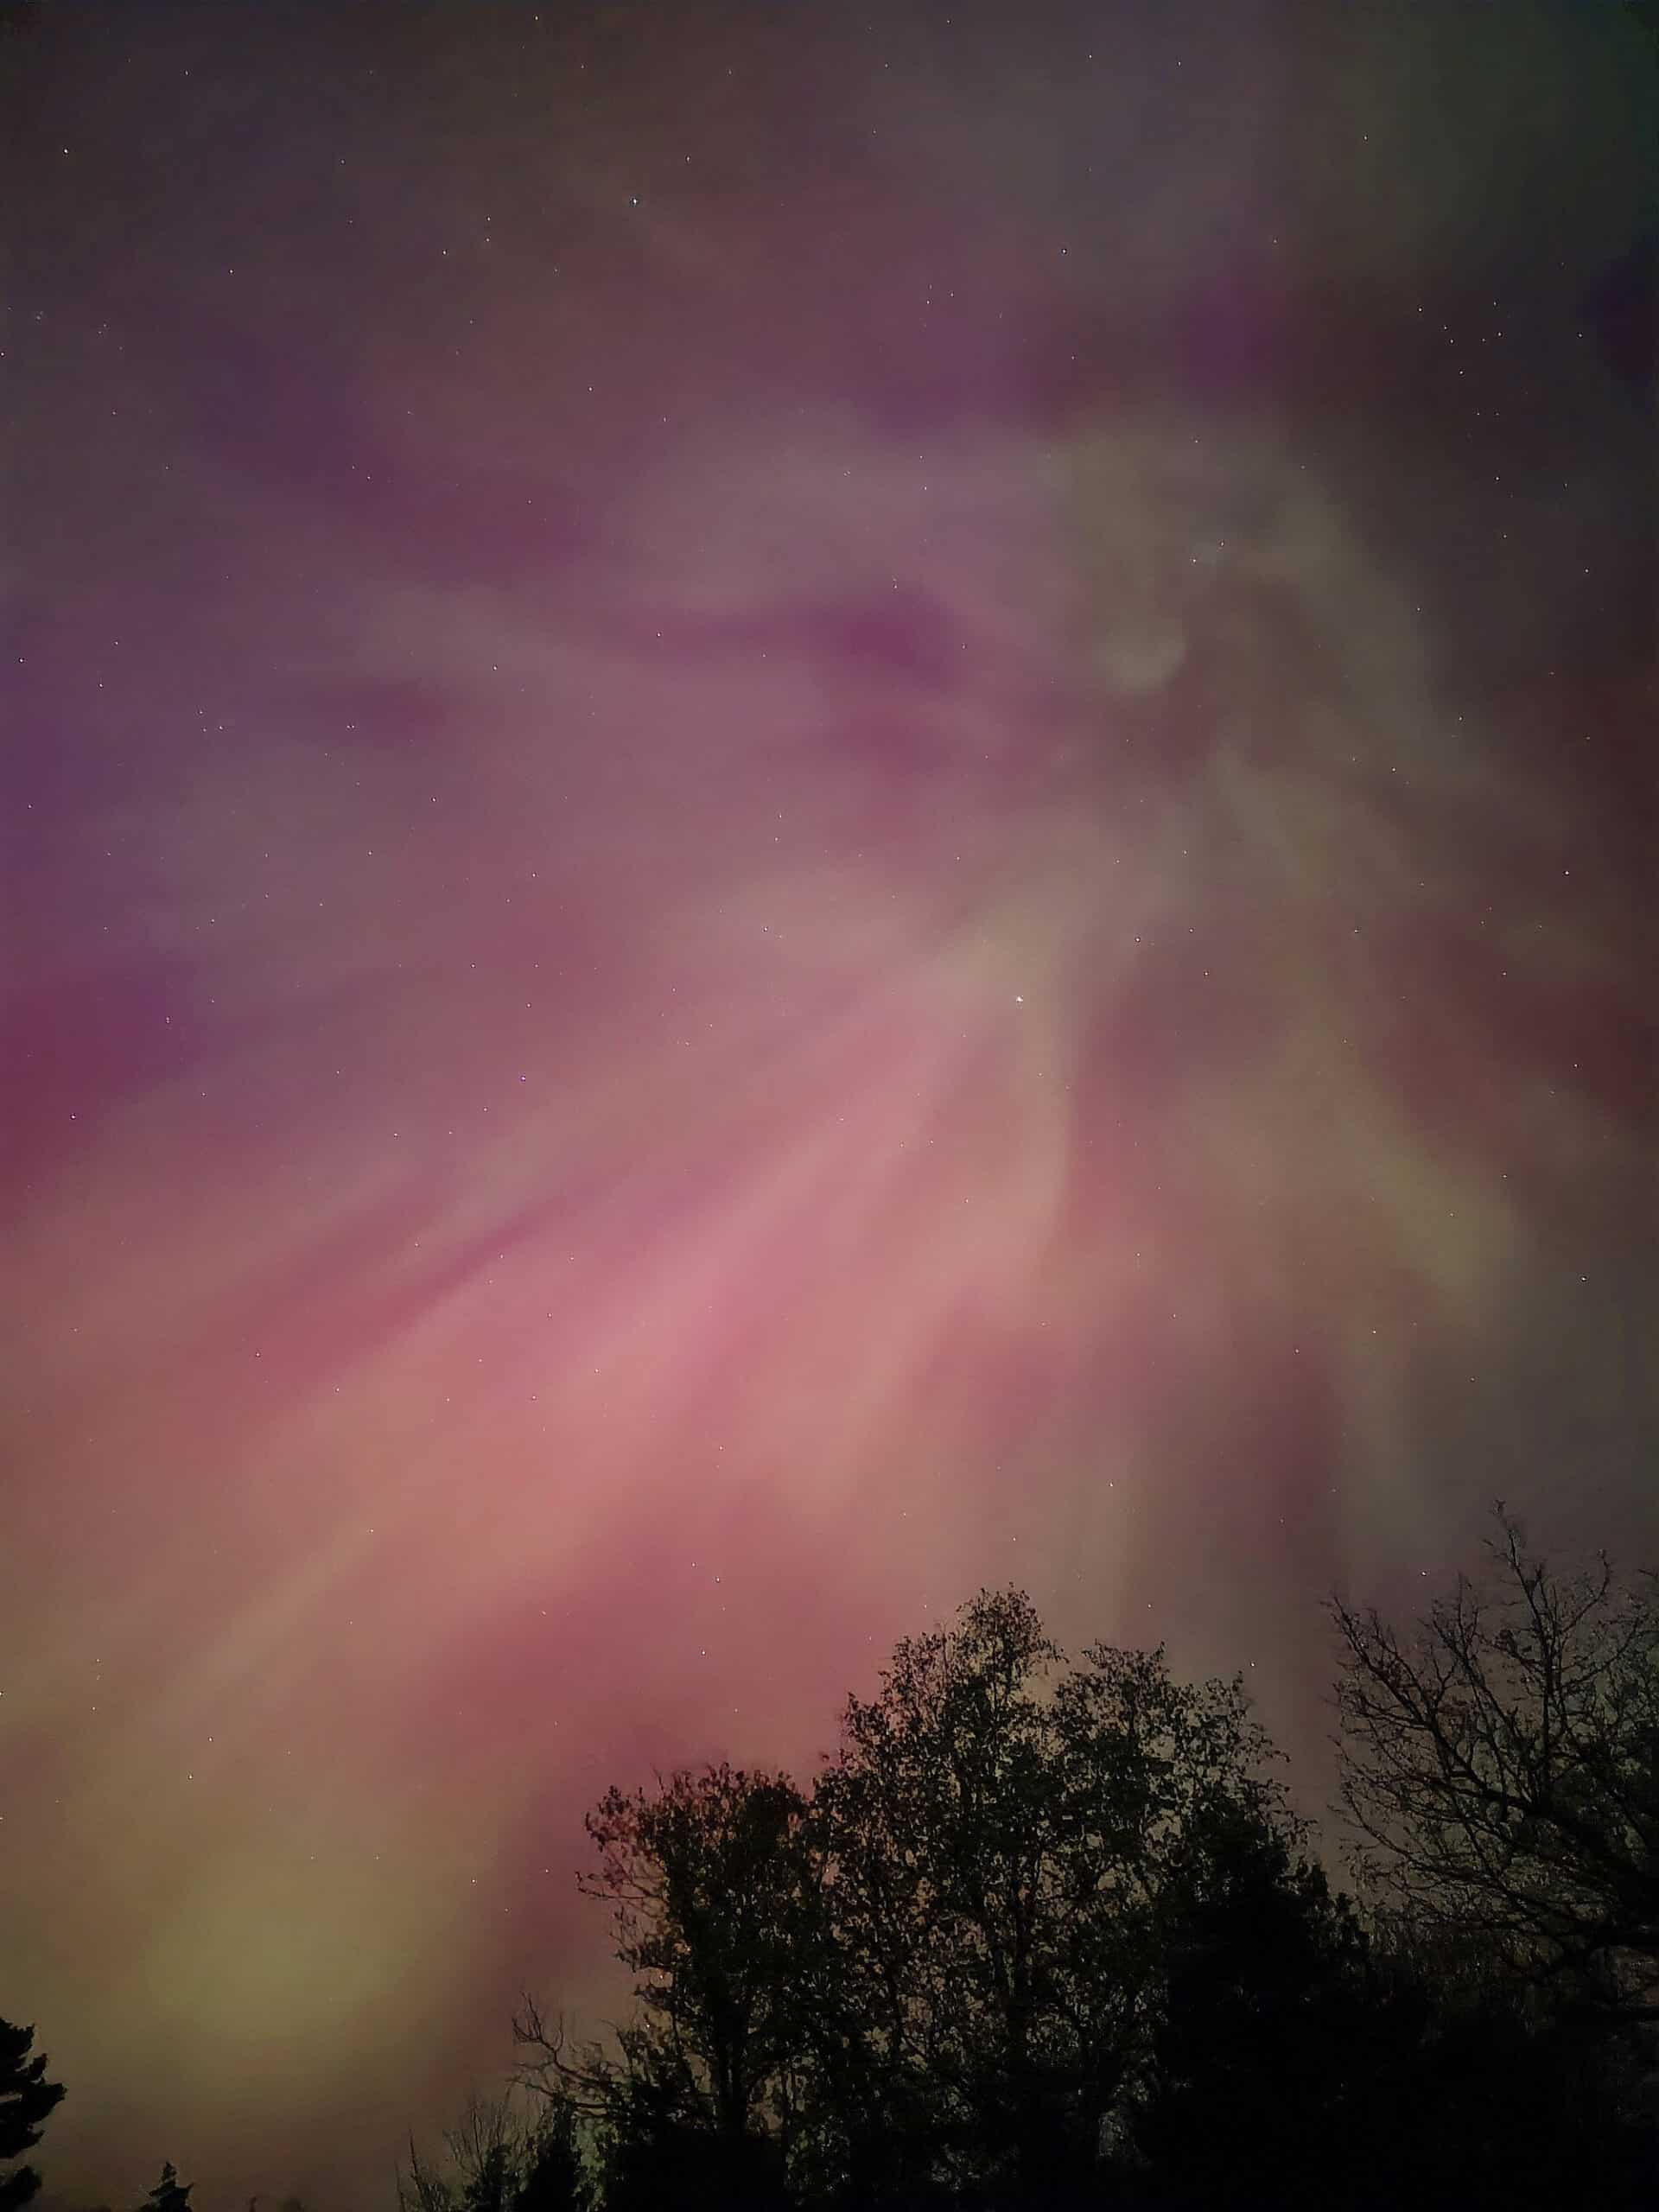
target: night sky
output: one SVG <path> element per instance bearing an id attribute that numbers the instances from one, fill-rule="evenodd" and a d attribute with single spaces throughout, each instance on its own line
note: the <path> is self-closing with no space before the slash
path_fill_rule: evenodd
<path id="1" fill-rule="evenodd" d="M 1634 11 L 1607 5 L 829 6 L 49 5 L 4 12 L 8 612 L 1 771 L 0 2013 L 33 2022 L 68 2095 L 38 2154 L 51 2188 L 126 2202 L 172 2157 L 204 2206 L 298 2187 L 318 2209 L 388 2202 L 393 2158 L 503 2067 L 519 1986 L 594 2022 L 616 2005 L 603 1910 L 575 1897 L 582 1811 L 608 1786 L 710 1756 L 811 1768 L 846 1690 L 983 1584 L 1024 1586 L 1063 1643 L 1167 1641 L 1181 1671 L 1243 1669 L 1312 1808 L 1325 1796 L 1330 1589 L 1416 1605 L 1503 1494 L 1542 1541 L 1659 1554 L 1652 926 L 1654 44 Z"/>

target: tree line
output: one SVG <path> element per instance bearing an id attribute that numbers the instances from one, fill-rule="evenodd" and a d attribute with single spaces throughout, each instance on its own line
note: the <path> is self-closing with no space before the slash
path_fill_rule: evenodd
<path id="1" fill-rule="evenodd" d="M 874 1696 L 846 1700 L 838 1748 L 810 1781 L 720 1764 L 604 1796 L 587 1818 L 593 1857 L 581 1885 L 610 1909 L 616 1955 L 634 1978 L 634 2012 L 604 2040 L 575 2040 L 531 1997 L 513 2023 L 518 2063 L 502 2096 L 473 2101 L 435 2163 L 411 2152 L 397 2186 L 404 2212 L 1246 2212 L 1317 2207 L 1647 2205 L 1659 2201 L 1659 1612 L 1655 1580 L 1552 1568 L 1501 1510 L 1487 1565 L 1408 1628 L 1337 1603 L 1339 1806 L 1351 1889 L 1335 1887 L 1238 1680 L 1184 1683 L 1158 1651 L 1096 1645 L 1068 1660 L 1020 1591 L 982 1592 L 949 1624 L 899 1643 Z M 20 2156 L 59 2094 L 18 2030 L 0 2044 L 0 2155 Z M 28 2201 L 27 2171 L 0 2185 L 0 2209 Z M 7 2064 L 33 2082 L 9 2096 Z"/>

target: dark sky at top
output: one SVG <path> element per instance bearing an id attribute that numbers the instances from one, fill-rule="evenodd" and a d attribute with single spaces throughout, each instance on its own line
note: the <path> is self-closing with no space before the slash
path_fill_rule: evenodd
<path id="1" fill-rule="evenodd" d="M 0 982 L 5 1510 L 0 1536 L 0 2012 L 34 2022 L 70 2093 L 43 2148 L 53 2184 L 125 2201 L 175 2157 L 204 2205 L 300 2186 L 317 2206 L 385 2201 L 391 2158 L 504 2062 L 513 1993 L 607 2005 L 603 1916 L 573 1897 L 582 1812 L 607 1784 L 707 1756 L 808 1764 L 895 1638 L 1012 1580 L 1065 1642 L 1167 1640 L 1181 1669 L 1243 1668 L 1311 1806 L 1325 1794 L 1327 1589 L 1417 1603 L 1504 1494 L 1542 1540 L 1656 1553 L 1652 927 L 1654 47 L 1636 9 L 1504 6 L 149 6 L 10 7 L 1 36 L 9 302 Z"/>

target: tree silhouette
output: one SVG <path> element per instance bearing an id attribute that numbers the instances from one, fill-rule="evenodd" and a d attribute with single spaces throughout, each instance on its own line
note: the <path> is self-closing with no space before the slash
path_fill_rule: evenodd
<path id="1" fill-rule="evenodd" d="M 568 2099 L 550 2099 L 526 2138 L 525 2153 L 512 2212 L 590 2212 L 594 2202 L 582 2145 L 580 2117 Z"/>
<path id="2" fill-rule="evenodd" d="M 193 2184 L 181 2184 L 174 2164 L 169 2161 L 164 2163 L 159 2177 L 149 2191 L 142 2212 L 189 2212 L 189 2198 Z"/>
<path id="3" fill-rule="evenodd" d="M 814 1796 L 842 1967 L 836 2043 L 822 2076 L 861 2200 L 910 2203 L 926 2188 L 1036 2206 L 1083 2188 L 1143 2070 L 1166 1962 L 1164 1924 L 1177 1897 L 1198 1882 L 1200 1833 L 1226 1819 L 1264 1838 L 1294 1834 L 1279 1787 L 1261 1773 L 1272 1746 L 1253 1723 L 1238 1683 L 1177 1684 L 1162 1656 L 1093 1647 L 1067 1672 L 1022 1592 L 981 1593 L 949 1628 L 899 1644 L 877 1699 L 849 1700 L 842 1748 Z"/>
<path id="4" fill-rule="evenodd" d="M 595 2124 L 607 2170 L 606 2203 L 762 2203 L 775 2196 L 798 2092 L 810 1958 L 816 1954 L 819 1883 L 800 1792 L 786 1776 L 747 1773 L 721 1764 L 698 1775 L 677 1774 L 655 1795 L 611 1790 L 587 1820 L 600 1863 L 581 1886 L 613 1906 L 617 1957 L 635 1974 L 639 2016 L 619 2037 L 617 2056 L 567 2050 L 531 2003 L 514 2027 L 527 2056 L 522 2076 L 537 2088 L 561 2088 Z"/>
<path id="5" fill-rule="evenodd" d="M 518 2109 L 511 2095 L 484 2099 L 473 2093 L 459 2123 L 443 2132 L 450 2170 L 448 2173 L 422 2160 L 411 2140 L 410 2172 L 397 2175 L 398 2200 L 404 2212 L 589 2212 L 591 2198 L 573 2114 L 555 2100 L 544 2100 L 544 2108 L 529 2117 Z"/>
<path id="6" fill-rule="evenodd" d="M 1594 2203 L 1606 2212 L 1659 2202 L 1659 2152 L 1643 2053 L 1629 2030 L 1608 2035 L 1604 2023 L 1563 2017 L 1538 1986 L 1516 1975 L 1501 1950 L 1480 1932 L 1416 1924 L 1392 1911 L 1372 1923 L 1370 1979 L 1377 1995 L 1363 2024 L 1348 2120 L 1351 2164 L 1380 2178 L 1376 2203 L 1458 2206 L 1491 2202 L 1512 2212 L 1554 2212 L 1561 2204 Z"/>
<path id="7" fill-rule="evenodd" d="M 1128 2135 L 1147 2171 L 1159 2176 L 1160 2201 L 1206 2208 L 1325 2206 L 1340 2175 L 1342 2202 L 1354 2209 L 1430 2200 L 1402 2187 L 1390 2151 L 1400 2133 L 1401 2079 L 1415 2067 L 1427 2014 L 1415 1991 L 1379 1972 L 1352 1904 L 1331 1892 L 1325 1875 L 1281 1833 L 1246 1817 L 1217 1823 L 1195 1851 L 1192 1880 L 1166 1899 L 1160 1928 L 1166 1966 L 1147 2067 L 1128 2111 Z"/>
<path id="8" fill-rule="evenodd" d="M 950 1628 L 899 1643 L 875 1700 L 848 1700 L 839 1756 L 818 1781 L 813 1808 L 821 1848 L 830 1866 L 836 1955 L 833 2008 L 823 2026 L 817 2107 L 830 2166 L 842 2165 L 853 2190 L 872 2202 L 920 2201 L 926 2191 L 982 2180 L 1039 2096 L 1040 2049 L 1032 2034 L 1055 1967 L 1044 1904 L 1062 1783 L 1039 1689 L 1058 1657 L 1028 1601 L 1014 1592 L 976 1599 Z"/>
<path id="9" fill-rule="evenodd" d="M 899 1643 L 874 1696 L 847 1700 L 839 1747 L 810 1786 L 720 1765 L 603 1799 L 588 1821 L 598 1861 L 581 1885 L 611 1906 L 619 1958 L 634 1973 L 637 2012 L 607 2043 L 571 2045 L 530 1999 L 517 2022 L 520 2082 L 542 2095 L 543 2163 L 498 2148 L 500 2130 L 450 2138 L 456 2179 L 416 2170 L 410 2212 L 1246 2212 L 1548 2206 L 1579 2200 L 1628 2209 L 1656 2200 L 1656 2131 L 1641 2115 L 1641 2050 L 1618 2038 L 1638 2018 L 1639 1916 L 1626 1910 L 1616 1954 L 1583 1947 L 1587 1877 L 1571 1887 L 1565 1849 L 1540 1840 L 1543 1803 L 1617 1899 L 1639 1898 L 1654 1649 L 1642 1607 L 1613 1601 L 1606 1578 L 1566 1585 L 1536 1567 L 1506 1522 L 1506 1561 L 1537 1643 L 1467 1588 L 1433 1618 L 1433 1664 L 1376 1621 L 1339 1612 L 1366 1697 L 1414 1695 L 1478 1772 L 1494 1743 L 1523 1770 L 1537 1801 L 1506 1866 L 1535 1881 L 1513 1912 L 1451 1880 L 1402 1822 L 1402 1853 L 1369 1917 L 1330 1888 L 1238 1681 L 1178 1682 L 1162 1655 L 1096 1645 L 1068 1662 L 1021 1592 L 982 1592 L 949 1625 Z M 1557 1938 L 1548 1988 L 1594 1989 L 1602 2010 L 1548 2004 L 1514 1969 L 1518 1936 L 1572 1925 L 1579 1949 Z M 1440 1770 L 1421 1758 L 1377 1766 L 1396 1811 Z M 1501 1726 L 1493 1708 L 1498 1684 L 1539 1683 L 1539 1713 Z M 1459 1819 L 1478 1805 L 1455 1765 L 1446 1785 Z"/>
<path id="10" fill-rule="evenodd" d="M 1614 2022 L 1659 2021 L 1659 1591 L 1651 1577 L 1621 1586 L 1604 1558 L 1591 1573 L 1564 1575 L 1528 1552 L 1522 1531 L 1499 1507 L 1490 1573 L 1478 1584 L 1465 1578 L 1406 1637 L 1375 1612 L 1332 1607 L 1342 1643 L 1340 1793 L 1363 1881 L 1419 1925 L 1459 1942 L 1482 1942 L 1510 1967 L 1551 1983 L 1562 2001 Z"/>
<path id="11" fill-rule="evenodd" d="M 619 1957 L 636 1973 L 639 2011 L 609 2048 L 570 2048 L 531 2003 L 517 2024 L 526 2081 L 569 2098 L 591 2123 L 601 2149 L 607 2212 L 636 2205 L 767 2204 L 794 2198 L 862 2206 L 1068 2202 L 1097 2181 L 1103 2126 L 1128 2113 L 1152 2063 L 1150 2033 L 1163 2001 L 1173 1922 L 1218 1884 L 1223 1836 L 1310 1913 L 1326 1897 L 1304 1891 L 1299 1832 L 1263 1768 L 1272 1752 L 1236 1683 L 1177 1684 L 1161 1656 L 1094 1648 L 1068 1671 L 1025 1595 L 982 1592 L 949 1627 L 899 1644 L 875 1698 L 847 1702 L 840 1751 L 806 1794 L 785 1777 L 725 1768 L 675 1776 L 654 1794 L 610 1792 L 588 1822 L 601 1862 L 582 1886 L 613 1906 Z"/>
<path id="12" fill-rule="evenodd" d="M 15 2161 L 40 2141 L 43 2124 L 65 2095 L 64 2086 L 45 2080 L 45 2054 L 30 2056 L 35 2029 L 0 2020 L 0 2160 Z M 40 2175 L 32 2166 L 22 2165 L 0 2177 L 0 2212 L 15 2212 L 32 2200 L 40 2188 Z"/>
<path id="13" fill-rule="evenodd" d="M 788 1777 L 747 1774 L 721 1765 L 696 1778 L 678 1777 L 655 1799 L 612 1791 L 587 1821 L 601 1863 L 584 1884 L 588 1893 L 613 1904 L 621 1961 L 645 1977 L 638 1994 L 693 2071 L 715 2131 L 733 2140 L 748 2134 L 754 2107 L 772 2091 L 795 2050 L 799 2027 L 793 1982 L 816 1880 L 804 1835 L 804 1804 Z"/>

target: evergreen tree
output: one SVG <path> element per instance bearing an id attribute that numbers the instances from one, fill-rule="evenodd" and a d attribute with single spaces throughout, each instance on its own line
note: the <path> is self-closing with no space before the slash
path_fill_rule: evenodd
<path id="1" fill-rule="evenodd" d="M 163 2164 L 158 2181 L 153 2186 L 140 2212 L 189 2212 L 189 2197 L 194 2184 L 180 2183 L 175 2165 L 168 2160 Z"/>
<path id="2" fill-rule="evenodd" d="M 45 2080 L 46 2056 L 29 2056 L 35 2029 L 0 2020 L 0 2159 L 13 2161 L 39 2143 L 43 2124 L 65 2095 L 64 2086 Z M 40 2175 L 32 2166 L 22 2165 L 0 2177 L 0 2212 L 16 2212 L 33 2199 L 40 2187 Z"/>

